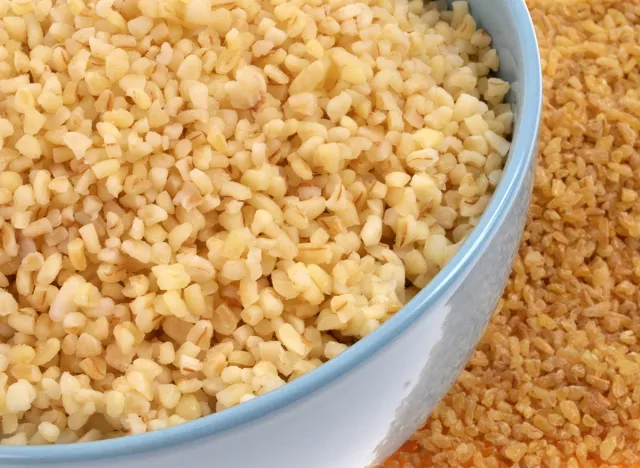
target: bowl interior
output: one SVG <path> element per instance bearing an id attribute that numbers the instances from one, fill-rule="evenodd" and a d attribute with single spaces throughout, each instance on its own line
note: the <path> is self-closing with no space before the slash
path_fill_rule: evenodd
<path id="1" fill-rule="evenodd" d="M 482 247 L 504 221 L 511 200 L 522 187 L 524 176 L 533 167 L 542 93 L 540 64 L 534 30 L 524 0 L 468 0 L 476 23 L 490 33 L 500 58 L 500 77 L 512 84 L 508 98 L 513 106 L 515 117 L 512 149 L 503 174 L 503 178 L 482 218 L 460 250 L 443 270 L 406 306 L 377 330 L 354 345 L 340 355 L 308 374 L 266 395 L 219 413 L 161 431 L 116 439 L 79 444 L 25 447 L 0 446 L 0 465 L 19 464 L 36 466 L 44 464 L 106 458 L 150 451 L 200 439 L 258 419 L 289 404 L 326 385 L 360 364 L 402 333 L 437 300 L 440 295 L 455 282 L 458 277 L 474 264 L 482 251 Z"/>

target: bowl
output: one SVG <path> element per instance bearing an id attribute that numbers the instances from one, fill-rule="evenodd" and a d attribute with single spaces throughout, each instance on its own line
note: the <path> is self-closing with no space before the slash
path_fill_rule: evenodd
<path id="1" fill-rule="evenodd" d="M 377 330 L 320 368 L 269 394 L 205 418 L 156 432 L 116 439 L 79 444 L 24 447 L 0 446 L 0 466 L 4 468 L 38 466 L 74 468 L 172 468 L 176 467 L 205 468 L 357 468 L 376 465 L 384 461 L 423 423 L 439 400 L 443 397 L 470 356 L 490 318 L 505 285 L 520 240 L 532 187 L 542 92 L 540 63 L 534 31 L 524 0 L 469 0 L 472 14 L 480 26 L 491 34 L 501 60 L 500 77 L 513 84 L 509 97 L 516 115 L 512 149 L 502 179 L 484 215 L 460 250 L 443 270 L 406 306 Z"/>

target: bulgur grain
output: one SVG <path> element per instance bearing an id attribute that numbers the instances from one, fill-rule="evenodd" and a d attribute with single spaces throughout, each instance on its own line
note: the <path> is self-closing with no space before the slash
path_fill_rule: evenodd
<path id="1" fill-rule="evenodd" d="M 0 38 L 0 58 L 10 66 L 0 69 L 0 243 L 0 324 L 5 348 L 0 349 L 0 395 L 5 395 L 2 444 L 35 444 L 85 442 L 173 426 L 255 398 L 309 372 L 379 326 L 402 307 L 406 282 L 422 288 L 456 251 L 483 210 L 500 177 L 514 118 L 502 100 L 510 85 L 489 75 L 499 62 L 487 34 L 477 29 L 464 3 L 456 2 L 454 15 L 439 12 L 439 7 L 371 1 L 350 5 L 285 2 L 238 5 L 234 10 L 203 0 L 167 0 L 165 8 L 150 0 L 126 2 L 67 0 L 41 2 L 9 1 L 14 16 L 0 14 L 0 28 L 10 39 Z M 620 227 L 637 232 L 634 215 L 619 217 Z M 623 178 L 629 173 L 621 160 L 611 170 Z M 630 285 L 620 285 L 620 294 L 631 294 Z M 626 374 L 634 369 L 629 363 L 620 363 Z M 441 45 L 426 46 L 437 35 Z M 630 139 L 634 128 L 620 129 Z"/>
<path id="2" fill-rule="evenodd" d="M 636 1 L 588 0 L 561 2 L 527 0 L 537 33 L 544 73 L 544 106 L 535 184 L 528 222 L 510 280 L 493 319 L 470 363 L 421 431 L 417 432 L 411 442 L 385 465 L 391 468 L 463 466 L 485 467 L 520 466 L 531 468 L 542 466 L 582 468 L 634 466 L 640 461 L 638 343 L 640 291 L 640 246 L 636 228 L 640 215 L 636 194 L 640 189 L 640 159 L 637 154 L 640 104 L 638 89 L 640 77 L 633 51 L 637 52 L 639 12 Z M 489 145 L 500 153 L 502 142 L 485 130 Z M 486 54 L 484 63 L 495 60 Z"/>

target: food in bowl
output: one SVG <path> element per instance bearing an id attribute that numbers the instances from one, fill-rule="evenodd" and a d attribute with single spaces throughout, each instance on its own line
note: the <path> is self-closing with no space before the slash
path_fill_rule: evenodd
<path id="1" fill-rule="evenodd" d="M 4 445 L 83 442 L 161 429 L 211 414 L 268 393 L 316 368 L 381 326 L 438 273 L 477 223 L 501 175 L 514 116 L 503 101 L 510 84 L 490 75 L 500 64 L 488 33 L 477 28 L 465 2 L 455 2 L 449 13 L 438 3 L 376 1 L 368 3 L 195 0 L 83 1 L 14 0 L 0 4 L 0 162 L 0 227 L 3 248 L 0 254 L 0 410 Z"/>

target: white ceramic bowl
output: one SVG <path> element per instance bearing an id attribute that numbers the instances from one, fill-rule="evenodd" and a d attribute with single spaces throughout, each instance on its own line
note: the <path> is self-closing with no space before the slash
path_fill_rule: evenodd
<path id="1" fill-rule="evenodd" d="M 469 0 L 473 16 L 492 36 L 500 57 L 502 78 L 512 83 L 510 97 L 516 116 L 512 150 L 501 182 L 482 219 L 458 253 L 436 278 L 404 308 L 376 331 L 318 369 L 271 393 L 220 413 L 162 431 L 105 441 L 77 444 L 34 447 L 0 447 L 0 468 L 32 466 L 62 468 L 359 468 L 376 465 L 393 453 L 425 420 L 429 413 L 448 389 L 474 349 L 501 295 L 521 236 L 532 186 L 541 103 L 541 71 L 534 30 L 523 0 Z"/>

